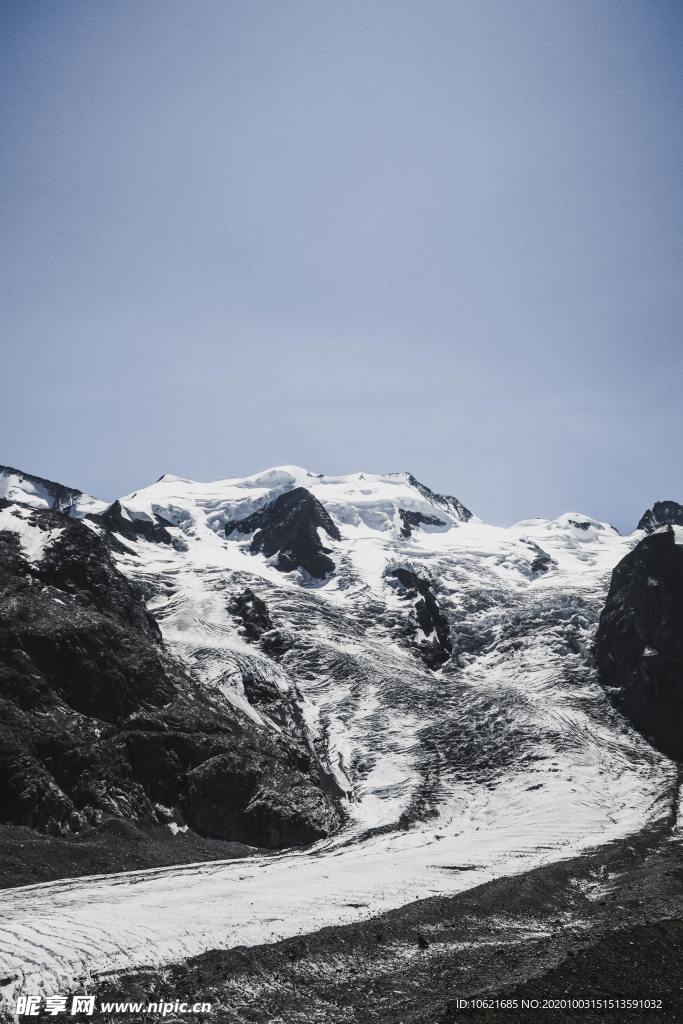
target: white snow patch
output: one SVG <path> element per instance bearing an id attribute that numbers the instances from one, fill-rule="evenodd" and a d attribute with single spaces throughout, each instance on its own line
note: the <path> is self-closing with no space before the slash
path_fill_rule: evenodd
<path id="1" fill-rule="evenodd" d="M 63 531 L 62 526 L 46 530 L 35 524 L 31 509 L 16 505 L 12 507 L 0 509 L 0 530 L 6 530 L 17 533 L 23 554 L 27 561 L 34 563 L 38 562 L 42 559 L 48 544 L 57 539 Z"/>
<path id="2" fill-rule="evenodd" d="M 174 821 L 168 823 L 168 827 L 174 836 L 180 833 L 184 833 L 188 831 L 188 825 L 179 825 Z"/>

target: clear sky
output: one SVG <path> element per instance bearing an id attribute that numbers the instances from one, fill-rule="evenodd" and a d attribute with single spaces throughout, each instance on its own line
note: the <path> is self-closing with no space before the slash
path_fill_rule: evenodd
<path id="1" fill-rule="evenodd" d="M 575 509 L 629 528 L 653 499 L 683 496 L 682 202 L 683 4 L 664 0 L 179 0 L 3 0 L 0 4 L 0 317 L 2 344 L 0 461 L 112 498 L 170 472 L 203 480 L 243 474 L 290 462 L 328 473 L 408 469 L 435 489 L 454 493 L 484 518 L 499 523 Z"/>

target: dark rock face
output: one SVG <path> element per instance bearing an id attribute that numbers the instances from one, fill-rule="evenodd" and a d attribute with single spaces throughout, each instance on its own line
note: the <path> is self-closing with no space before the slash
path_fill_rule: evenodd
<path id="1" fill-rule="evenodd" d="M 531 562 L 530 569 L 532 576 L 539 576 L 544 574 L 552 569 L 557 568 L 557 562 L 545 551 L 539 545 L 529 541 L 527 545 L 534 555 L 533 561 Z"/>
<path id="2" fill-rule="evenodd" d="M 667 530 L 647 536 L 614 569 L 606 605 L 601 615 L 596 641 L 595 655 L 602 682 L 615 705 L 656 747 L 669 756 L 683 760 L 683 547 L 676 545 L 673 530 Z"/>
<path id="3" fill-rule="evenodd" d="M 188 773 L 186 803 L 191 815 L 188 819 L 200 834 L 216 837 L 230 836 L 235 841 L 250 842 L 262 847 L 275 848 L 314 841 L 329 831 L 320 827 L 321 820 L 329 823 L 329 796 L 313 787 L 295 763 L 279 765 L 277 774 L 269 778 L 264 770 L 262 752 L 258 747 L 236 744 L 233 748 L 202 763 Z"/>
<path id="4" fill-rule="evenodd" d="M 296 569 L 304 569 L 315 579 L 322 579 L 334 572 L 335 564 L 328 556 L 330 550 L 322 546 L 317 529 L 323 529 L 331 539 L 342 540 L 338 529 L 321 503 L 306 488 L 298 487 L 284 493 L 264 508 L 244 519 L 227 522 L 224 533 L 229 536 L 236 530 L 244 534 L 255 532 L 250 546 L 251 553 L 262 553 L 267 557 L 278 555 L 276 566 L 281 572 L 290 572 Z"/>
<path id="5" fill-rule="evenodd" d="M 412 534 L 412 529 L 423 525 L 446 526 L 444 522 L 436 517 L 422 514 L 422 513 L 409 510 L 399 509 L 398 512 L 402 522 L 401 534 L 408 539 Z"/>
<path id="6" fill-rule="evenodd" d="M 256 595 L 251 588 L 246 588 L 243 593 L 237 596 L 231 605 L 230 611 L 242 621 L 246 635 L 249 640 L 256 641 L 260 640 L 262 636 L 273 628 L 273 624 L 265 602 Z"/>
<path id="7" fill-rule="evenodd" d="M 251 588 L 247 588 L 232 601 L 229 608 L 230 613 L 241 621 L 246 639 L 254 643 L 259 643 L 264 652 L 277 659 L 289 649 L 289 642 L 287 636 L 279 629 L 275 627 L 265 602 L 254 593 Z M 250 702 L 252 697 L 247 693 Z M 245 691 L 248 685 L 245 681 Z"/>
<path id="8" fill-rule="evenodd" d="M 87 516 L 94 522 L 99 523 L 113 533 L 132 541 L 143 538 L 151 542 L 173 544 L 173 539 L 167 528 L 174 525 L 157 514 L 153 520 L 131 519 L 123 514 L 121 503 L 117 499 L 104 512 Z"/>
<path id="9" fill-rule="evenodd" d="M 303 733 L 277 735 L 254 724 L 226 703 L 211 696 L 166 652 L 157 626 L 139 594 L 114 565 L 107 540 L 84 523 L 54 511 L 20 509 L 36 528 L 55 531 L 40 561 L 27 562 L 14 531 L 0 533 L 0 823 L 31 828 L 56 836 L 77 833 L 113 817 L 142 826 L 183 821 L 203 836 L 274 847 L 326 836 L 342 824 L 338 789 L 320 765 Z"/>
<path id="10" fill-rule="evenodd" d="M 658 528 L 665 525 L 679 525 L 683 526 L 683 505 L 671 500 L 664 500 L 666 501 L 655 502 L 652 508 L 647 510 L 638 522 L 637 529 L 642 529 L 648 533 L 652 533 Z"/>
<path id="11" fill-rule="evenodd" d="M 447 511 L 465 523 L 472 518 L 473 513 L 467 508 L 454 496 L 437 494 L 428 487 L 420 482 L 410 473 L 408 477 L 410 484 L 418 490 L 430 503 Z"/>
<path id="12" fill-rule="evenodd" d="M 430 582 L 408 569 L 399 568 L 391 571 L 390 575 L 397 579 L 406 597 L 416 599 L 414 607 L 418 625 L 429 639 L 418 645 L 421 654 L 427 665 L 432 668 L 438 668 L 452 656 L 452 645 L 448 621 L 442 611 L 432 590 Z"/>
<path id="13" fill-rule="evenodd" d="M 86 829 L 76 834 L 50 835 L 22 826 L 0 824 L 0 888 L 39 883 L 60 878 L 151 868 L 174 864 L 248 856 L 253 851 L 250 846 L 202 837 L 189 830 L 174 833 L 165 825 L 141 827 L 119 818 L 107 818 L 98 826 Z"/>
<path id="14" fill-rule="evenodd" d="M 574 528 L 579 529 L 585 532 L 589 530 L 591 525 L 589 521 L 581 520 L 569 519 L 568 521 Z"/>

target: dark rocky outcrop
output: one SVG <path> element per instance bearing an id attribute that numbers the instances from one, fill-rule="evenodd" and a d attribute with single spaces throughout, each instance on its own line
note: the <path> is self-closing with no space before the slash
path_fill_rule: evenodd
<path id="1" fill-rule="evenodd" d="M 401 534 L 408 539 L 412 534 L 412 528 L 424 525 L 440 526 L 442 527 L 446 525 L 443 521 L 433 516 L 425 515 L 421 513 L 410 510 L 399 509 L 398 513 L 402 523 Z"/>
<path id="2" fill-rule="evenodd" d="M 589 520 L 583 520 L 569 519 L 568 523 L 575 528 L 585 532 L 591 528 L 592 524 Z"/>
<path id="3" fill-rule="evenodd" d="M 64 835 L 49 835 L 23 826 L 0 824 L 0 888 L 38 883 L 54 879 L 150 868 L 175 864 L 250 856 L 254 849 L 247 845 L 202 837 L 189 829 L 172 832 L 167 825 L 141 827 L 122 818 L 105 818 L 100 825 Z"/>
<path id="4" fill-rule="evenodd" d="M 167 529 L 174 525 L 156 513 L 153 519 L 130 518 L 124 514 L 120 501 L 116 500 L 104 512 L 97 514 L 90 514 L 87 518 L 103 526 L 108 530 L 131 541 L 135 541 L 141 538 L 154 543 L 173 544 L 173 538 Z"/>
<path id="5" fill-rule="evenodd" d="M 254 641 L 260 640 L 263 634 L 273 629 L 273 623 L 264 601 L 255 594 L 251 588 L 246 588 L 242 593 L 236 596 L 229 606 L 232 614 L 241 620 L 247 639 Z"/>
<path id="6" fill-rule="evenodd" d="M 683 506 L 677 502 L 672 500 L 666 500 L 653 503 L 653 507 L 645 512 L 638 523 L 637 528 L 643 530 L 648 533 L 652 533 L 661 526 L 670 525 L 678 525 L 683 526 Z"/>
<path id="7" fill-rule="evenodd" d="M 544 574 L 552 569 L 557 568 L 557 562 L 544 550 L 538 545 L 530 540 L 526 542 L 534 557 L 530 565 L 530 571 L 533 576 L 539 576 Z"/>
<path id="8" fill-rule="evenodd" d="M 323 530 L 332 540 L 342 540 L 339 531 L 322 504 L 306 488 L 298 487 L 282 494 L 264 508 L 241 520 L 230 520 L 225 527 L 225 535 L 229 536 L 236 531 L 245 534 L 254 533 L 250 547 L 251 553 L 263 553 L 267 558 L 277 555 L 276 568 L 283 572 L 290 572 L 296 569 L 304 569 L 315 579 L 322 579 L 334 572 L 335 564 L 328 556 L 330 552 L 321 542 L 318 530 Z"/>
<path id="9" fill-rule="evenodd" d="M 676 544 L 673 529 L 655 533 L 643 539 L 614 569 L 605 608 L 602 612 L 596 639 L 595 655 L 602 682 L 616 707 L 660 750 L 672 757 L 683 760 L 683 547 Z"/>
<path id="10" fill-rule="evenodd" d="M 83 522 L 50 510 L 30 510 L 23 505 L 20 514 L 36 528 L 53 531 L 41 560 L 26 561 L 14 530 L 0 533 L 0 823 L 67 837 L 114 818 L 145 827 L 176 820 L 206 837 L 271 847 L 304 842 L 329 834 L 341 824 L 337 787 L 321 766 L 304 734 L 278 734 L 254 724 L 222 699 L 207 693 L 165 649 L 157 625 L 134 586 L 116 569 L 107 540 Z"/>
<path id="11" fill-rule="evenodd" d="M 409 483 L 421 493 L 423 497 L 433 505 L 442 508 L 461 521 L 466 522 L 472 518 L 473 513 L 467 508 L 456 498 L 450 495 L 442 495 L 435 492 L 415 478 L 412 474 L 408 474 Z"/>
<path id="12" fill-rule="evenodd" d="M 259 643 L 263 651 L 276 659 L 284 655 L 290 647 L 290 641 L 286 632 L 275 627 L 265 602 L 255 594 L 251 588 L 246 588 L 243 592 L 235 597 L 229 604 L 229 610 L 234 617 L 241 621 L 246 639 L 254 643 Z"/>
<path id="13" fill-rule="evenodd" d="M 329 794 L 312 786 L 307 776 L 296 763 L 278 765 L 277 773 L 264 770 L 263 751 L 256 745 L 237 744 L 231 749 L 203 762 L 188 773 L 186 802 L 192 825 L 202 835 L 228 837 L 235 841 L 250 842 L 262 847 L 275 848 L 314 841 L 333 830 L 340 820 L 330 814 Z M 226 780 L 234 780 L 238 783 L 226 786 Z"/>
<path id="14" fill-rule="evenodd" d="M 418 648 L 426 664 L 432 668 L 438 668 L 452 656 L 452 645 L 448 620 L 441 610 L 432 589 L 430 581 L 405 568 L 398 568 L 390 571 L 389 576 L 397 580 L 405 597 L 415 600 L 414 608 L 417 624 L 428 639 L 418 643 Z"/>

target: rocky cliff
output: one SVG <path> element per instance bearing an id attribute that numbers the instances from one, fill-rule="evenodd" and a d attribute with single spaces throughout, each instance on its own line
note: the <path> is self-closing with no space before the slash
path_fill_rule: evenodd
<path id="1" fill-rule="evenodd" d="M 61 512 L 2 501 L 0 527 L 0 814 L 2 822 L 54 835 L 79 833 L 113 816 L 142 826 L 168 823 L 210 837 L 270 848 L 307 842 L 333 832 L 342 823 L 338 787 L 320 764 L 303 725 L 298 729 L 265 729 L 197 684 L 190 670 L 169 653 L 139 589 L 118 570 L 112 556 L 120 544 L 106 517 L 99 523 L 71 518 Z M 277 692 L 269 697 L 277 705 Z"/>
<path id="2" fill-rule="evenodd" d="M 605 607 L 601 615 L 596 640 L 596 659 L 602 680 L 613 703 L 652 743 L 669 756 L 683 760 L 683 546 L 677 542 L 676 528 L 664 527 L 644 538 L 614 569 Z"/>

